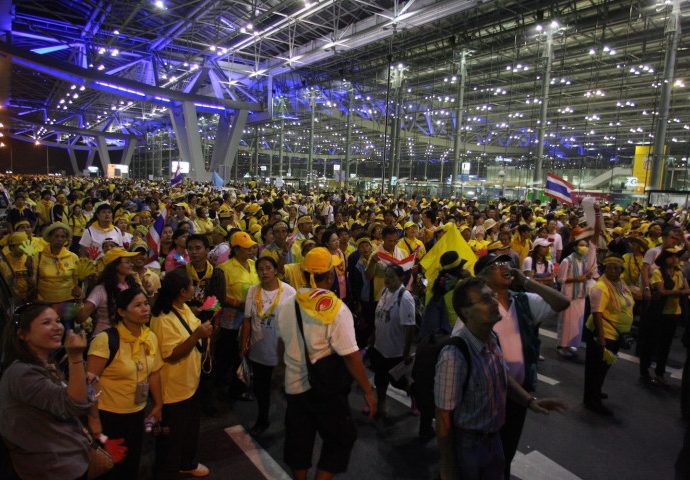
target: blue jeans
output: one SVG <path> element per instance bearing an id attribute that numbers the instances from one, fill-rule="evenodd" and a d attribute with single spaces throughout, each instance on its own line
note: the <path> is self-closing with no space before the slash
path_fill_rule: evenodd
<path id="1" fill-rule="evenodd" d="M 498 433 L 486 436 L 455 429 L 455 438 L 456 464 L 459 480 L 504 480 L 504 466 L 505 462 L 501 439 Z"/>

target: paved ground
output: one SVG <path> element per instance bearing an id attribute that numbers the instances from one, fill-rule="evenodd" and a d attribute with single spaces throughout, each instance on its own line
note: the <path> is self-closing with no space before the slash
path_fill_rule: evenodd
<path id="1" fill-rule="evenodd" d="M 566 400 L 571 408 L 566 415 L 553 414 L 547 417 L 529 414 L 513 469 L 514 478 L 525 480 L 600 480 L 621 479 L 629 480 L 672 479 L 674 474 L 673 466 L 683 438 L 683 425 L 680 420 L 679 405 L 680 371 L 674 369 L 669 388 L 662 389 L 645 387 L 638 383 L 638 372 L 634 357 L 624 354 L 611 369 L 604 388 L 611 398 L 605 403 L 616 412 L 613 418 L 600 417 L 582 408 L 581 401 L 584 364 L 558 359 L 555 350 L 555 324 L 545 324 L 542 351 L 545 361 L 540 364 L 539 396 L 557 396 Z M 272 427 L 255 442 L 240 426 L 251 427 L 257 414 L 254 402 L 223 403 L 220 415 L 202 420 L 201 460 L 213 470 L 212 478 L 253 480 L 288 478 L 287 468 L 282 462 L 284 401 L 276 387 L 271 415 Z M 406 398 L 397 395 L 389 400 L 390 422 L 371 421 L 359 411 L 365 403 L 355 391 L 350 397 L 358 427 L 358 437 L 348 472 L 336 478 L 357 480 L 380 479 L 431 479 L 437 477 L 438 455 L 434 440 L 421 445 L 416 437 L 418 419 L 411 415 L 409 408 L 398 401 Z M 676 338 L 669 365 L 680 369 L 685 353 Z"/>

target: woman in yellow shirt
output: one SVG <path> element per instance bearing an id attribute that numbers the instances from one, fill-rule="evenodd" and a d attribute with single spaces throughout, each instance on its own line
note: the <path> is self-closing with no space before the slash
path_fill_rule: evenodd
<path id="1" fill-rule="evenodd" d="M 202 354 L 205 350 L 203 340 L 213 335 L 213 327 L 209 320 L 202 324 L 186 303 L 194 297 L 194 286 L 185 268 L 178 268 L 166 274 L 162 281 L 152 312 L 151 328 L 158 340 L 158 348 L 164 363 L 160 371 L 163 401 L 162 416 L 163 425 L 169 428 L 170 433 L 157 437 L 155 471 L 158 479 L 176 479 L 180 473 L 196 477 L 207 476 L 210 469 L 198 462 L 197 458 L 201 408 L 197 391 L 200 379 Z"/>
<path id="2" fill-rule="evenodd" d="M 633 319 L 634 300 L 630 291 L 625 283 L 620 279 L 623 268 L 623 261 L 621 257 L 611 254 L 604 259 L 604 274 L 599 279 L 590 292 L 591 309 L 592 313 L 586 323 L 584 334 L 587 344 L 586 351 L 584 401 L 585 408 L 602 415 L 612 415 L 612 411 L 602 404 L 602 386 L 612 361 L 608 361 L 618 352 L 621 342 L 621 335 L 630 331 Z"/>
<path id="3" fill-rule="evenodd" d="M 672 248 L 663 250 L 654 262 L 659 268 L 653 271 L 650 283 L 654 294 L 649 309 L 650 314 L 644 315 L 640 327 L 639 336 L 640 374 L 643 381 L 658 385 L 665 385 L 665 369 L 674 333 L 683 313 L 681 303 L 682 299 L 690 294 L 690 289 L 682 271 L 679 267 L 680 255 L 685 249 Z M 656 360 L 655 377 L 650 377 L 649 373 L 652 357 Z"/>
<path id="4" fill-rule="evenodd" d="M 231 258 L 219 265 L 225 276 L 227 293 L 225 301 L 226 307 L 221 322 L 221 330 L 216 341 L 216 352 L 224 352 L 216 365 L 217 374 L 224 377 L 229 368 L 232 373 L 240 363 L 238 340 L 239 331 L 244 319 L 244 310 L 246 297 L 251 286 L 260 283 L 255 267 L 254 259 L 257 253 L 257 244 L 247 232 L 237 231 L 231 237 Z M 231 397 L 242 397 L 244 387 L 233 374 L 229 392 Z M 224 379 L 218 378 L 219 383 Z"/>
<path id="5" fill-rule="evenodd" d="M 82 205 L 74 204 L 68 217 L 68 224 L 72 230 L 72 240 L 70 250 L 77 255 L 79 254 L 79 242 L 88 222 L 88 218 L 83 212 Z"/>
<path id="6" fill-rule="evenodd" d="M 205 207 L 197 207 L 195 211 L 196 217 L 193 222 L 193 228 L 195 234 L 201 234 L 206 236 L 210 241 L 210 236 L 214 228 L 214 224 L 212 220 L 208 217 L 208 209 Z"/>
<path id="7" fill-rule="evenodd" d="M 90 430 L 95 437 L 104 434 L 113 439 L 122 438 L 128 450 L 124 460 L 118 462 L 108 476 L 112 478 L 137 478 L 139 474 L 139 465 L 143 441 L 144 425 L 147 429 L 160 422 L 163 404 L 160 375 L 162 364 L 156 335 L 145 325 L 149 322 L 151 310 L 146 295 L 138 286 L 119 292 L 116 299 L 117 319 L 115 326 L 95 336 L 89 348 L 87 359 L 87 372 L 99 379 L 100 395 L 88 418 Z M 153 407 L 145 423 L 145 411 L 149 390 L 153 401 Z M 110 351 L 110 338 L 116 338 L 117 351 Z"/>
<path id="8" fill-rule="evenodd" d="M 65 246 L 70 245 L 71 229 L 65 224 L 57 222 L 50 225 L 43 230 L 43 238 L 49 244 L 36 255 L 36 284 L 38 300 L 51 304 L 52 308 L 57 312 L 63 322 L 69 327 L 77 312 L 76 302 L 82 301 L 83 293 L 78 283 L 78 278 L 76 270 L 78 259 L 77 255 L 69 251 Z"/>

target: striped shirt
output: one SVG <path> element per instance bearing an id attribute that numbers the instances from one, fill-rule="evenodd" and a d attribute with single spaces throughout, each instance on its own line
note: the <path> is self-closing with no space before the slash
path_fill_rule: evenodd
<path id="1" fill-rule="evenodd" d="M 439 409 L 453 411 L 454 424 L 457 428 L 485 432 L 497 432 L 504 425 L 507 388 L 507 371 L 502 352 L 494 333 L 486 344 L 472 334 L 468 328 L 462 328 L 458 334 L 467 344 L 471 360 L 470 377 L 465 393 L 463 387 L 468 369 L 462 352 L 454 346 L 446 346 L 440 352 L 436 367 L 434 391 L 435 404 Z"/>

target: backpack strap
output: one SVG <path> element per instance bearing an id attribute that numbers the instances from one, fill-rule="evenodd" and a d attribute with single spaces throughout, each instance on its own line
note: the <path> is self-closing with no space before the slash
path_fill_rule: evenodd
<path id="1" fill-rule="evenodd" d="M 454 346 L 460 350 L 462 354 L 467 365 L 467 374 L 463 382 L 462 391 L 462 398 L 464 398 L 469 382 L 471 375 L 472 363 L 468 345 L 462 337 L 454 336 L 449 339 L 448 344 Z"/>
<path id="2" fill-rule="evenodd" d="M 107 334 L 108 340 L 109 356 L 106 362 L 105 367 L 106 368 L 111 364 L 115 357 L 119 349 L 120 343 L 119 333 L 116 327 L 110 327 L 104 331 Z"/>
<path id="3" fill-rule="evenodd" d="M 171 307 L 171 311 L 173 312 L 189 335 L 192 337 L 193 333 L 191 329 L 174 307 Z M 204 349 L 203 345 L 201 341 L 197 342 L 195 346 L 198 351 L 203 354 L 204 353 Z"/>

